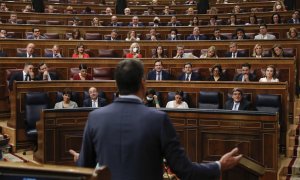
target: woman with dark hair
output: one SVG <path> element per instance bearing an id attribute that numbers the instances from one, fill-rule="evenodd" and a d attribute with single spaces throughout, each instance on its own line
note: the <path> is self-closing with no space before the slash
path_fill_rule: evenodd
<path id="1" fill-rule="evenodd" d="M 146 95 L 144 100 L 144 104 L 149 107 L 153 107 L 160 108 L 159 102 L 158 98 L 154 89 L 149 89 L 146 91 Z"/>
<path id="2" fill-rule="evenodd" d="M 231 14 L 229 19 L 228 20 L 228 25 L 229 25 L 233 26 L 239 24 L 237 22 L 237 18 L 235 14 Z"/>
<path id="3" fill-rule="evenodd" d="M 158 45 L 153 54 L 152 58 L 167 58 L 167 56 L 164 51 L 163 47 L 160 45 Z"/>
<path id="4" fill-rule="evenodd" d="M 87 69 L 88 69 L 86 64 L 80 64 L 79 67 L 80 72 L 78 74 L 74 74 L 73 79 L 74 80 L 93 80 L 92 76 L 91 75 L 87 73 Z"/>
<path id="5" fill-rule="evenodd" d="M 182 101 L 183 97 L 183 91 L 176 91 L 175 94 L 175 100 L 169 101 L 166 106 L 166 108 L 178 108 L 185 109 L 189 108 L 187 103 L 184 101 Z"/>
<path id="6" fill-rule="evenodd" d="M 250 14 L 249 18 L 249 22 L 248 22 L 244 25 L 257 25 L 258 23 L 257 18 L 255 14 Z"/>
<path id="7" fill-rule="evenodd" d="M 199 20 L 197 16 L 194 16 L 192 20 L 190 22 L 189 26 L 201 26 L 201 22 L 200 24 Z"/>
<path id="8" fill-rule="evenodd" d="M 73 53 L 72 58 L 90 58 L 89 54 L 85 53 L 85 48 L 83 44 L 81 43 L 79 43 L 76 47 L 75 51 L 74 49 L 74 55 Z"/>
<path id="9" fill-rule="evenodd" d="M 226 79 L 224 75 L 223 76 L 223 71 L 221 65 L 219 64 L 214 65 L 211 69 L 211 74 L 209 78 L 208 77 L 208 81 L 226 81 Z"/>
<path id="10" fill-rule="evenodd" d="M 59 102 L 56 103 L 54 109 L 58 109 L 71 108 L 77 108 L 78 106 L 76 102 L 70 100 L 71 96 L 71 90 L 69 88 L 65 88 L 63 91 L 63 101 Z"/>
<path id="11" fill-rule="evenodd" d="M 285 57 L 285 56 L 282 46 L 279 44 L 274 44 L 271 50 L 272 54 L 272 57 Z"/>
<path id="12" fill-rule="evenodd" d="M 279 80 L 280 79 L 276 78 L 276 69 L 274 65 L 268 65 L 266 70 L 265 73 L 265 77 L 261 78 L 260 78 L 259 82 L 279 82 Z"/>
<path id="13" fill-rule="evenodd" d="M 79 29 L 74 29 L 72 32 L 72 34 L 70 38 L 67 40 L 84 40 L 82 37 L 80 32 Z"/>
<path id="14" fill-rule="evenodd" d="M 274 13 L 272 16 L 271 20 L 271 24 L 281 24 L 282 23 L 281 19 L 281 15 L 280 17 L 279 13 Z"/>

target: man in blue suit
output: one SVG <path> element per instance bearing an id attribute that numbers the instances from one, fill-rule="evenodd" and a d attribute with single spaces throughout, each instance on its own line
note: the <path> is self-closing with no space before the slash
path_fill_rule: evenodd
<path id="1" fill-rule="evenodd" d="M 107 104 L 107 103 L 106 99 L 99 97 L 99 94 L 96 88 L 95 87 L 91 87 L 88 92 L 89 94 L 89 98 L 85 99 L 83 102 L 83 107 L 92 107 L 96 108 L 106 106 Z"/>
<path id="2" fill-rule="evenodd" d="M 144 80 L 144 68 L 140 60 L 122 60 L 117 66 L 115 72 L 116 83 L 119 91 L 119 97 L 111 104 L 91 112 L 88 118 L 84 132 L 82 145 L 78 163 L 79 166 L 88 167 L 95 167 L 97 163 L 108 166 L 112 176 L 112 180 L 134 180 L 138 179 L 149 180 L 163 180 L 163 167 L 162 169 L 163 158 L 166 159 L 172 171 L 181 179 L 219 179 L 221 171 L 232 167 L 239 162 L 241 155 L 235 156 L 238 150 L 237 148 L 226 154 L 218 161 L 204 164 L 192 163 L 186 156 L 185 152 L 181 146 L 175 130 L 171 122 L 166 113 L 152 108 L 146 107 L 143 103 L 142 98 L 144 98 L 146 88 L 146 84 Z"/>
<path id="3" fill-rule="evenodd" d="M 254 74 L 250 73 L 251 65 L 247 63 L 243 63 L 245 64 L 242 64 L 242 72 L 236 76 L 234 77 L 234 81 L 238 81 L 247 82 L 254 81 L 256 80 L 256 76 Z"/>
<path id="4" fill-rule="evenodd" d="M 188 62 L 188 64 L 187 62 L 184 66 L 184 72 L 179 76 L 178 80 L 185 81 L 199 81 L 200 79 L 199 75 L 193 72 L 192 69 L 192 64 Z"/>
<path id="5" fill-rule="evenodd" d="M 154 64 L 155 66 L 154 65 L 154 70 L 150 71 L 148 74 L 148 75 L 147 79 L 150 80 L 154 80 L 158 81 L 165 80 L 169 80 L 170 78 L 170 74 L 167 72 L 163 70 L 163 68 L 162 61 L 160 60 L 156 60 Z"/>
<path id="6" fill-rule="evenodd" d="M 49 53 L 45 54 L 45 57 L 54 58 L 62 58 L 63 57 L 61 53 L 60 54 L 60 49 L 59 45 L 55 44 L 56 45 L 53 45 L 52 49 L 52 53 Z"/>
<path id="7" fill-rule="evenodd" d="M 191 35 L 187 37 L 187 40 L 207 40 L 208 38 L 204 35 L 200 35 L 200 31 L 199 27 L 194 27 L 193 31 L 193 35 L 192 33 Z"/>

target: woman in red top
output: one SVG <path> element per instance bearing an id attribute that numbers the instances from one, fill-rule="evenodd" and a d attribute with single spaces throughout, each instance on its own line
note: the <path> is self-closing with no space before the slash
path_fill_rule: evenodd
<path id="1" fill-rule="evenodd" d="M 87 73 L 87 69 L 88 69 L 86 64 L 80 64 L 79 67 L 80 72 L 78 74 L 74 74 L 73 76 L 73 80 L 93 80 L 93 77 L 89 74 Z"/>
<path id="2" fill-rule="evenodd" d="M 135 42 L 136 43 L 132 43 L 130 47 L 130 52 L 126 54 L 126 58 L 142 58 L 142 55 L 140 53 L 140 48 L 139 44 Z"/>
<path id="3" fill-rule="evenodd" d="M 83 44 L 81 43 L 79 43 L 74 51 L 74 55 L 73 53 L 72 58 L 88 58 L 90 57 L 89 54 L 85 53 L 85 48 Z"/>

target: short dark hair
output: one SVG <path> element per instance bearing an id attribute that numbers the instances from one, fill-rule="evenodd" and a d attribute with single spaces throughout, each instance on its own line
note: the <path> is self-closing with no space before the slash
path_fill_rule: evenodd
<path id="1" fill-rule="evenodd" d="M 242 28 L 237 28 L 236 30 L 236 34 L 238 31 L 244 32 L 242 33 L 245 34 L 245 30 Z"/>
<path id="2" fill-rule="evenodd" d="M 233 88 L 232 93 L 233 94 L 235 92 L 240 92 L 242 96 L 243 94 L 243 90 L 240 88 Z"/>
<path id="3" fill-rule="evenodd" d="M 150 94 L 155 95 L 156 95 L 156 91 L 153 89 L 148 89 L 146 92 L 146 96 Z"/>
<path id="4" fill-rule="evenodd" d="M 120 93 L 120 95 L 127 95 L 132 94 L 138 92 L 138 91 L 141 86 L 141 80 L 143 79 L 144 73 L 144 68 L 142 62 L 139 60 L 129 59 L 125 59 L 118 63 L 118 64 L 115 71 L 115 77 L 118 89 Z"/>
<path id="5" fill-rule="evenodd" d="M 34 65 L 30 62 L 25 62 L 24 65 L 24 67 L 26 67 L 30 65 Z"/>
<path id="6" fill-rule="evenodd" d="M 70 88 L 69 88 L 65 88 L 63 91 L 63 95 L 66 94 L 68 94 L 71 98 L 72 92 Z"/>
<path id="7" fill-rule="evenodd" d="M 170 32 L 175 31 L 176 33 L 177 34 L 178 34 L 178 30 L 175 28 L 171 28 Z"/>
<path id="8" fill-rule="evenodd" d="M 242 64 L 242 67 L 249 67 L 247 68 L 251 69 L 251 65 L 249 63 L 246 63 Z"/>
<path id="9" fill-rule="evenodd" d="M 178 90 L 175 92 L 175 95 L 179 95 L 183 98 L 184 93 L 182 92 L 184 91 Z"/>
<path id="10" fill-rule="evenodd" d="M 162 63 L 163 65 L 162 60 L 158 59 L 159 60 L 155 60 L 154 64 L 158 63 L 156 62 L 161 62 L 161 65 Z"/>
<path id="11" fill-rule="evenodd" d="M 190 65 L 192 68 L 192 63 L 188 62 L 184 64 L 184 68 L 186 65 Z"/>
<path id="12" fill-rule="evenodd" d="M 46 65 L 46 63 L 44 62 L 42 62 L 38 64 L 38 68 L 39 70 L 41 66 Z"/>

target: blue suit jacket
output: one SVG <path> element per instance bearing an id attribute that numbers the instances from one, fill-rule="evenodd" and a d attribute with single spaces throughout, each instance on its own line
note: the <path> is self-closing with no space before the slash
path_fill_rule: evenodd
<path id="1" fill-rule="evenodd" d="M 243 75 L 244 74 L 238 74 L 238 75 L 234 77 L 234 81 L 242 81 Z M 249 80 L 251 81 L 255 81 L 256 80 L 256 76 L 254 74 L 250 73 L 249 76 Z"/>
<path id="2" fill-rule="evenodd" d="M 246 100 L 242 100 L 240 103 L 238 110 L 249 110 L 250 108 L 251 103 L 250 102 Z M 224 109 L 231 110 L 232 110 L 234 104 L 233 99 L 230 99 L 226 101 Z"/>
<path id="3" fill-rule="evenodd" d="M 199 35 L 198 38 L 199 36 L 198 40 L 207 40 L 208 38 L 204 35 Z M 196 40 L 196 37 L 193 35 L 191 35 L 187 37 L 187 40 Z"/>
<path id="4" fill-rule="evenodd" d="M 238 51 L 237 52 L 237 57 L 246 57 L 246 55 L 245 54 Z M 232 53 L 231 52 L 227 52 L 225 55 L 225 57 L 232 57 Z"/>
<path id="5" fill-rule="evenodd" d="M 203 164 L 192 163 L 186 156 L 184 151 L 181 146 L 175 130 L 166 113 L 157 110 L 153 108 L 146 107 L 143 103 L 136 99 L 119 98 L 109 105 L 92 111 L 89 115 L 84 132 L 83 138 L 83 142 L 78 163 L 79 166 L 95 168 L 97 162 L 101 165 L 107 165 L 112 175 L 112 180 L 136 180 L 140 179 L 147 180 L 163 180 L 163 170 L 162 166 L 163 158 L 167 158 L 166 159 L 173 172 L 177 174 L 180 179 L 212 179 L 219 178 L 220 172 L 218 165 L 215 162 Z"/>
<path id="6" fill-rule="evenodd" d="M 147 79 L 150 80 L 156 80 L 156 72 L 157 71 L 153 70 L 149 72 L 148 75 Z M 162 78 L 161 76 L 162 80 L 169 80 L 170 78 L 170 74 L 167 72 L 163 70 L 162 71 Z"/>
<path id="7" fill-rule="evenodd" d="M 201 78 L 199 75 L 193 72 L 192 71 L 191 79 L 190 77 L 191 81 L 199 81 Z M 185 81 L 186 76 L 185 75 L 187 74 L 183 73 L 178 77 L 178 80 Z"/>

